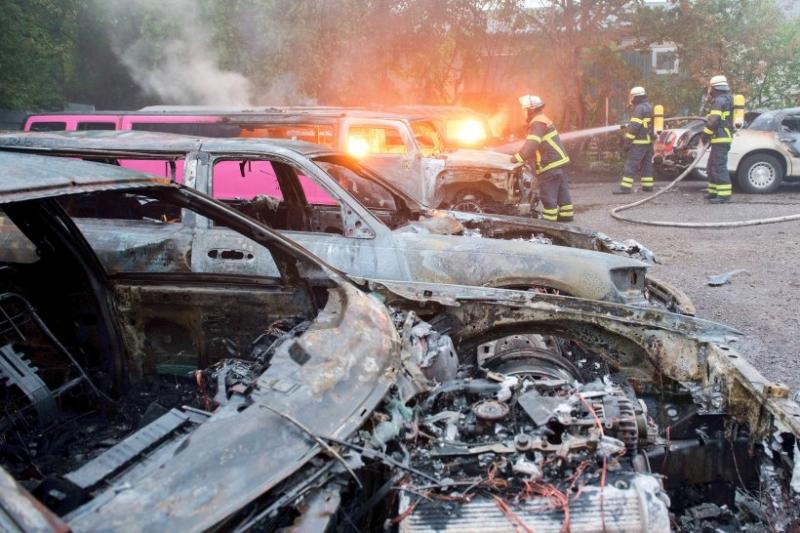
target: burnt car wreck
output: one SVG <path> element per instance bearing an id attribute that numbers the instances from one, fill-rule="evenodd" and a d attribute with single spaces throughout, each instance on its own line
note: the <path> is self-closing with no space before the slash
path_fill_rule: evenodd
<path id="1" fill-rule="evenodd" d="M 723 325 L 663 309 L 532 292 L 397 281 L 350 280 L 279 233 L 198 192 L 152 176 L 98 163 L 0 153 L 3 243 L 12 223 L 36 248 L 4 249 L 0 263 L 0 367 L 4 410 L 0 419 L 0 527 L 7 531 L 274 530 L 289 528 L 305 531 L 615 531 L 794 530 L 800 525 L 800 409 L 784 387 L 767 381 L 729 344 L 739 333 Z M 153 227 L 169 228 L 176 218 L 206 217 L 250 240 L 249 254 L 272 258 L 275 276 L 232 274 L 188 258 L 189 271 L 136 272 L 134 263 L 97 254 L 73 216 L 109 195 L 118 203 L 135 201 Z M 176 259 L 156 254 L 152 260 L 168 263 Z"/>

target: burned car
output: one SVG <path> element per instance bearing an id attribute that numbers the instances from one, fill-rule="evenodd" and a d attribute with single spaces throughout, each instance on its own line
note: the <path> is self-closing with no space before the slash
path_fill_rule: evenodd
<path id="1" fill-rule="evenodd" d="M 134 132 L 88 132 L 65 134 L 0 134 L 0 149 L 85 157 L 165 173 L 233 206 L 254 219 L 281 230 L 333 266 L 359 277 L 553 291 L 585 298 L 643 304 L 652 303 L 692 315 L 691 301 L 679 290 L 647 277 L 645 263 L 591 250 L 609 248 L 635 253 L 651 253 L 636 243 L 625 244 L 572 226 L 508 217 L 436 211 L 423 207 L 348 156 L 313 144 L 247 139 L 203 139 Z M 226 230 L 200 218 L 182 221 L 207 237 L 209 245 L 229 252 L 225 265 L 247 276 L 272 267 L 254 258 L 246 261 L 242 245 Z M 109 228 L 102 215 L 85 214 L 94 221 L 90 239 L 109 239 Z M 148 236 L 141 244 L 143 250 L 157 246 Z"/>
<path id="2" fill-rule="evenodd" d="M 430 113 L 406 111 L 395 113 L 377 110 L 322 107 L 288 107 L 270 112 L 229 115 L 225 121 L 240 128 L 240 136 L 265 138 L 299 140 L 317 143 L 354 156 L 421 203 L 437 208 L 511 214 L 530 213 L 530 205 L 523 202 L 526 191 L 523 179 L 523 168 L 513 163 L 505 154 L 484 150 L 462 148 L 448 149 Z"/>
<path id="3" fill-rule="evenodd" d="M 800 406 L 788 399 L 785 387 L 767 381 L 727 343 L 736 332 L 725 326 L 667 311 L 539 293 L 456 286 L 367 280 L 355 285 L 286 238 L 198 192 L 137 172 L 73 160 L 0 153 L 0 201 L 4 231 L 16 225 L 36 247 L 36 253 L 3 247 L 0 294 L 4 409 L 0 422 L 0 525 L 7 531 L 273 531 L 294 528 L 311 531 L 670 531 L 792 529 L 798 527 Z M 103 207 L 121 202 L 154 233 L 171 229 L 191 241 L 194 233 L 176 225 L 176 217 L 208 217 L 248 238 L 253 254 L 271 254 L 280 276 L 239 276 L 190 258 L 155 253 L 146 272 L 127 261 L 124 241 L 117 260 L 95 254 L 72 213 Z"/>

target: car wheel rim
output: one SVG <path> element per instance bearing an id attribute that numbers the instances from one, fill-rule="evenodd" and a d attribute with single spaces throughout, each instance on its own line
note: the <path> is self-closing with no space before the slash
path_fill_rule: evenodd
<path id="1" fill-rule="evenodd" d="M 470 212 L 475 213 L 483 213 L 483 210 L 478 201 L 472 200 L 463 200 L 456 203 L 449 208 L 454 211 Z"/>
<path id="2" fill-rule="evenodd" d="M 749 171 L 748 176 L 749 181 L 755 188 L 767 188 L 776 180 L 776 170 L 770 163 L 760 162 L 752 166 Z"/>

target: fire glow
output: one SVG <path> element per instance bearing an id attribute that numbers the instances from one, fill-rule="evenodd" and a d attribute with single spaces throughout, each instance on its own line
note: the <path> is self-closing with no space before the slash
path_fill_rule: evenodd
<path id="1" fill-rule="evenodd" d="M 367 140 L 362 137 L 354 136 L 348 137 L 348 151 L 353 157 L 360 158 L 365 156 L 370 153 L 370 146 Z"/>

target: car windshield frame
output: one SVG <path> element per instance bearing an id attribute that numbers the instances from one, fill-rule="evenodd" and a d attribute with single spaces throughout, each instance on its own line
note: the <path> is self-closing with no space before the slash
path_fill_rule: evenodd
<path id="1" fill-rule="evenodd" d="M 769 132 L 776 131 L 776 126 L 780 124 L 781 114 L 776 112 L 766 112 L 755 118 L 745 129 L 756 131 L 765 131 Z"/>
<path id="2" fill-rule="evenodd" d="M 424 213 L 432 208 L 413 198 L 403 191 L 394 186 L 379 174 L 349 155 L 340 153 L 329 153 L 315 156 L 309 158 L 313 164 L 333 180 L 338 182 L 319 162 L 342 166 L 359 176 L 366 179 L 395 197 L 395 202 L 399 199 L 401 203 L 405 204 L 406 209 L 414 213 Z M 368 207 L 358 198 L 347 190 L 348 195 L 370 212 L 373 208 Z"/>

